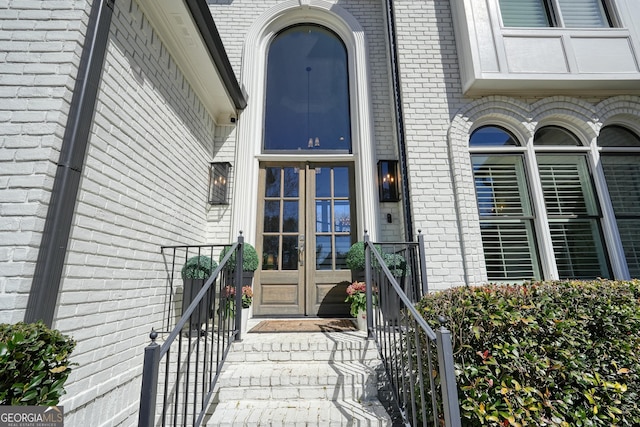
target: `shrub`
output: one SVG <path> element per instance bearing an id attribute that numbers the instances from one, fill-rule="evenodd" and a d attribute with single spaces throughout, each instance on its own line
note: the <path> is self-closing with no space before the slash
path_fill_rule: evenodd
<path id="1" fill-rule="evenodd" d="M 360 241 L 353 244 L 348 251 L 346 255 L 345 262 L 348 269 L 357 271 L 361 271 L 365 269 L 365 259 L 364 242 Z M 402 256 L 398 254 L 390 254 L 382 253 L 382 247 L 376 243 L 375 247 L 377 251 L 381 253 L 386 264 L 394 275 L 396 273 L 402 273 L 396 268 L 402 265 L 406 266 L 406 262 Z M 371 260 L 372 266 L 375 271 L 380 271 L 381 269 L 376 257 L 372 253 Z"/>
<path id="2" fill-rule="evenodd" d="M 248 243 L 243 243 L 243 271 L 254 271 L 258 268 L 259 262 L 258 256 L 256 250 L 252 245 Z M 228 265 L 230 270 L 235 269 L 235 253 L 230 257 Z M 230 249 L 230 246 L 225 246 L 220 255 L 219 260 L 221 261 Z"/>
<path id="3" fill-rule="evenodd" d="M 182 279 L 208 279 L 210 276 L 217 266 L 217 263 L 207 256 L 200 255 L 189 258 L 181 270 Z"/>
<path id="4" fill-rule="evenodd" d="M 60 398 L 65 392 L 63 388 L 74 364 L 70 363 L 68 359 L 76 344 L 74 340 L 56 330 L 51 330 L 41 322 L 29 324 L 21 322 L 14 324 L 0 324 L 0 405 L 19 405 L 36 406 L 40 405 L 53 406 L 58 404 Z"/>
<path id="5" fill-rule="evenodd" d="M 600 280 L 587 282 L 575 281 L 527 283 L 522 285 L 493 285 L 481 287 L 463 287 L 428 295 L 417 306 L 430 324 L 437 324 L 436 319 L 441 313 L 447 317 L 452 335 L 461 412 L 464 426 L 640 426 L 640 360 L 640 281 L 621 282 Z"/>

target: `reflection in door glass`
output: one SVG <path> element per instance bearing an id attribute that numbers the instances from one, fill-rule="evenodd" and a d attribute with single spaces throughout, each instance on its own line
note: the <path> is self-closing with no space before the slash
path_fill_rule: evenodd
<path id="1" fill-rule="evenodd" d="M 266 168 L 265 191 L 265 197 L 280 197 L 280 168 Z"/>
<path id="2" fill-rule="evenodd" d="M 331 209 L 331 200 L 316 200 L 316 232 L 331 232 L 331 221 L 332 216 Z"/>
<path id="3" fill-rule="evenodd" d="M 350 208 L 350 204 L 349 200 L 336 200 L 334 205 L 335 215 L 335 232 L 350 232 L 350 215 L 351 217 Z"/>
<path id="4" fill-rule="evenodd" d="M 298 201 L 284 201 L 283 226 L 283 232 L 298 232 Z"/>
<path id="5" fill-rule="evenodd" d="M 346 255 L 351 245 L 351 236 L 335 236 L 336 256 L 336 269 L 347 269 L 346 264 Z"/>
<path id="6" fill-rule="evenodd" d="M 335 185 L 334 192 L 334 197 L 349 197 L 349 171 L 347 167 L 334 167 L 334 181 Z"/>
<path id="7" fill-rule="evenodd" d="M 299 193 L 299 175 L 298 168 L 290 167 L 285 167 L 284 170 L 284 197 L 298 197 Z"/>
<path id="8" fill-rule="evenodd" d="M 316 168 L 316 197 L 331 197 L 331 168 Z"/>
<path id="9" fill-rule="evenodd" d="M 283 236 L 282 255 L 282 270 L 298 270 L 298 253 L 297 244 L 298 236 Z"/>
<path id="10" fill-rule="evenodd" d="M 264 205 L 264 232 L 279 232 L 280 216 L 280 202 L 276 200 L 277 201 L 266 201 Z"/>
<path id="11" fill-rule="evenodd" d="M 332 270 L 332 251 L 331 236 L 316 236 L 316 270 Z"/>
<path id="12" fill-rule="evenodd" d="M 278 236 L 265 236 L 263 239 L 263 257 L 262 270 L 273 270 L 278 269 Z"/>

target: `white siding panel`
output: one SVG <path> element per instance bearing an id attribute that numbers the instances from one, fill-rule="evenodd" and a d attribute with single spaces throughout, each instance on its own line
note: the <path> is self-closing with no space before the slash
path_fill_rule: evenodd
<path id="1" fill-rule="evenodd" d="M 509 72 L 516 73 L 567 73 L 569 70 L 567 63 L 565 50 L 560 37 L 555 38 L 529 37 L 505 37 L 504 42 Z"/>
<path id="2" fill-rule="evenodd" d="M 572 38 L 572 44 L 576 57 L 579 72 L 584 73 L 622 73 L 637 72 L 639 69 L 631 47 L 628 38 Z M 595 51 L 598 55 L 593 55 Z"/>

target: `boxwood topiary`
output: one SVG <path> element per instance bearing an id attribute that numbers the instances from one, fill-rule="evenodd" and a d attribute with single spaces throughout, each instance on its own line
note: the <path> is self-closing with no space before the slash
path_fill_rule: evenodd
<path id="1" fill-rule="evenodd" d="M 201 255 L 189 258 L 184 265 L 181 271 L 182 279 L 208 279 L 217 266 L 217 263 L 207 256 Z"/>
<path id="2" fill-rule="evenodd" d="M 69 356 L 75 347 L 76 343 L 73 339 L 49 328 L 41 322 L 27 324 L 23 322 L 13 324 L 0 324 L 0 405 L 36 406 L 40 405 L 53 406 L 58 404 L 60 398 L 65 392 L 63 387 L 75 363 L 69 363 Z"/>
<path id="3" fill-rule="evenodd" d="M 243 243 L 243 271 L 251 272 L 255 271 L 258 267 L 259 261 L 257 253 L 255 249 L 251 244 L 247 243 Z M 228 265 L 230 270 L 235 269 L 235 253 L 230 257 Z M 219 260 L 222 260 L 231 247 L 226 245 L 221 252 Z"/>
<path id="4" fill-rule="evenodd" d="M 631 426 L 640 425 L 640 319 L 640 281 L 618 281 L 598 280 L 525 283 L 521 285 L 494 285 L 479 287 L 462 287 L 428 295 L 418 304 L 418 308 L 430 324 L 437 324 L 437 315 L 447 316 L 452 334 L 462 421 L 465 426 Z"/>

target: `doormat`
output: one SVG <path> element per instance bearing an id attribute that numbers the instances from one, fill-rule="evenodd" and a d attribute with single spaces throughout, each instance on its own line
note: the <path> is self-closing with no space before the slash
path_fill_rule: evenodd
<path id="1" fill-rule="evenodd" d="M 262 321 L 248 332 L 253 333 L 270 333 L 285 332 L 289 333 L 294 332 L 345 332 L 357 330 L 352 320 L 346 319 L 325 319 L 320 318 L 316 319 L 298 319 L 276 320 L 266 320 Z"/>

